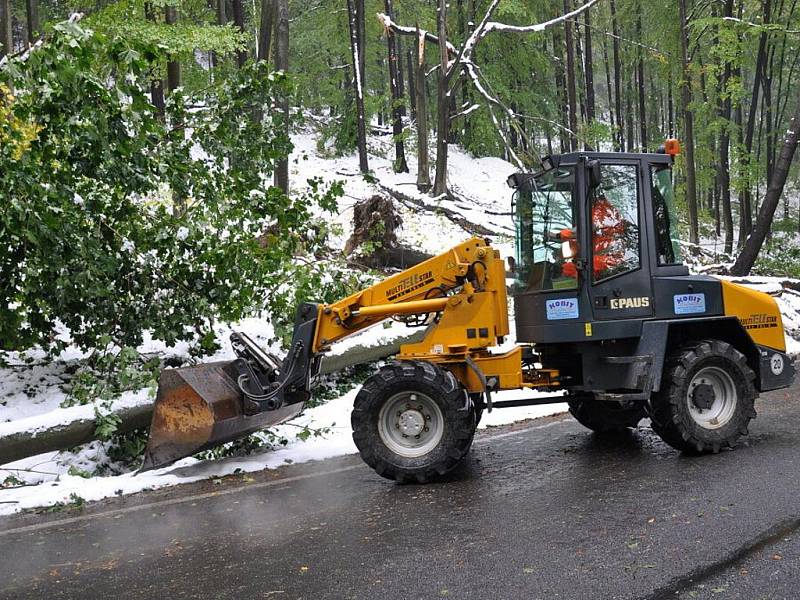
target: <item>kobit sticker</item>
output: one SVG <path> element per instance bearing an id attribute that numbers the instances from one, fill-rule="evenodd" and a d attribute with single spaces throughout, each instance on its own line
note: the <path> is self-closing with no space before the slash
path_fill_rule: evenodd
<path id="1" fill-rule="evenodd" d="M 692 314 L 700 314 L 706 312 L 706 306 L 705 295 L 702 293 L 696 293 L 694 294 L 679 294 L 673 296 L 674 312 L 677 315 Z"/>
<path id="2" fill-rule="evenodd" d="M 579 318 L 578 298 L 560 298 L 562 299 L 546 300 L 546 316 L 547 320 L 556 320 L 575 319 Z"/>

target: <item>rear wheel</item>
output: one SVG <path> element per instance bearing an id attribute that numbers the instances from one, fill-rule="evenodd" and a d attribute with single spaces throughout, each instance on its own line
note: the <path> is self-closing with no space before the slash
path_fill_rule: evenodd
<path id="1" fill-rule="evenodd" d="M 740 437 L 747 434 L 749 422 L 756 416 L 754 403 L 757 393 L 754 384 L 755 374 L 747 364 L 745 356 L 728 343 L 717 340 L 705 340 L 686 345 L 672 354 L 665 369 L 661 390 L 653 395 L 650 405 L 650 414 L 654 431 L 668 444 L 679 450 L 690 452 L 717 452 L 724 447 L 733 447 Z"/>
<path id="2" fill-rule="evenodd" d="M 384 477 L 402 482 L 411 481 L 422 483 L 446 473 L 458 464 L 470 448 L 476 425 L 475 407 L 460 384 L 450 372 L 428 362 L 403 361 L 387 365 L 366 381 L 357 395 L 351 418 L 354 440 L 363 460 L 379 474 Z"/>
<path id="3" fill-rule="evenodd" d="M 570 412 L 578 422 L 597 433 L 615 433 L 623 431 L 628 428 L 636 427 L 640 420 L 646 416 L 645 402 L 624 402 L 602 401 L 594 399 L 593 393 L 580 393 L 572 396 L 568 403 Z"/>

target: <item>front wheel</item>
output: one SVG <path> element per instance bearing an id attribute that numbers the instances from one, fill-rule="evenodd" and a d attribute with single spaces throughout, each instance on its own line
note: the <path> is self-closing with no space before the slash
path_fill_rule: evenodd
<path id="1" fill-rule="evenodd" d="M 754 404 L 757 394 L 754 384 L 755 375 L 748 365 L 745 356 L 728 343 L 717 340 L 704 340 L 684 346 L 671 355 L 665 370 L 661 390 L 652 396 L 649 408 L 653 430 L 667 443 L 678 450 L 696 453 L 717 452 L 724 447 L 733 447 L 739 438 L 748 433 L 748 424 L 756 415 Z"/>
<path id="2" fill-rule="evenodd" d="M 383 367 L 366 381 L 356 397 L 351 419 L 353 438 L 363 460 L 381 476 L 401 482 L 412 481 L 423 483 L 446 473 L 458 464 L 470 448 L 476 425 L 475 407 L 464 389 L 450 372 L 425 361 L 401 361 Z"/>

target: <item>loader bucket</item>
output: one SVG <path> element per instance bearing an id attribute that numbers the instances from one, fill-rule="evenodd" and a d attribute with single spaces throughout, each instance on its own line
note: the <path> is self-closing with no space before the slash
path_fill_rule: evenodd
<path id="1" fill-rule="evenodd" d="M 177 369 L 165 369 L 161 374 L 142 471 L 166 466 L 179 459 L 283 422 L 296 416 L 303 408 L 302 402 L 286 405 L 271 411 L 266 411 L 250 416 L 244 414 L 241 392 L 236 382 L 237 373 L 232 360 Z"/>

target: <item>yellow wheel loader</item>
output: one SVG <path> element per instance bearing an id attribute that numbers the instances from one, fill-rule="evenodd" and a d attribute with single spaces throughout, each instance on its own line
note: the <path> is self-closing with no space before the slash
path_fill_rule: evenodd
<path id="1" fill-rule="evenodd" d="M 634 427 L 646 416 L 666 443 L 685 452 L 715 452 L 735 444 L 756 414 L 754 403 L 759 392 L 790 386 L 795 370 L 787 355 L 780 313 L 772 297 L 710 276 L 692 275 L 683 263 L 672 186 L 672 153 L 643 154 L 581 152 L 548 157 L 539 173 L 514 174 L 507 180 L 514 191 L 512 211 L 516 229 L 516 251 L 508 266 L 487 239 L 475 238 L 331 305 L 308 303 L 299 306 L 292 343 L 283 361 L 265 352 L 242 333 L 231 336 L 237 360 L 162 372 L 143 469 L 154 468 L 296 416 L 309 398 L 325 352 L 337 341 L 391 317 L 427 327 L 422 341 L 404 345 L 395 359 L 363 382 L 351 416 L 353 438 L 365 462 L 381 475 L 394 480 L 425 482 L 451 470 L 468 452 L 482 411 L 512 406 L 565 402 L 578 422 L 599 433 Z M 508 276 L 512 280 L 517 345 L 505 352 L 492 351 L 509 335 Z M 552 393 L 525 399 L 493 401 L 493 392 L 528 388 Z"/>

